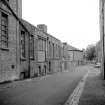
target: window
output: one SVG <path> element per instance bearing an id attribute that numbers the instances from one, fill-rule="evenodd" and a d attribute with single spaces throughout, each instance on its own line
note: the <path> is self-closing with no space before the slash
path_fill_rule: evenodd
<path id="1" fill-rule="evenodd" d="M 38 51 L 42 51 L 43 48 L 42 43 L 42 39 L 40 38 L 38 38 Z"/>
<path id="2" fill-rule="evenodd" d="M 58 46 L 56 44 L 56 59 L 58 56 Z"/>
<path id="3" fill-rule="evenodd" d="M 46 51 L 46 41 L 43 39 L 42 41 L 43 51 Z"/>
<path id="4" fill-rule="evenodd" d="M 51 42 L 49 42 L 49 56 L 51 59 Z"/>
<path id="5" fill-rule="evenodd" d="M 41 51 L 46 51 L 46 40 L 42 38 L 38 38 L 38 50 Z"/>
<path id="6" fill-rule="evenodd" d="M 57 58 L 59 58 L 59 46 L 57 44 L 56 48 L 57 46 Z"/>
<path id="7" fill-rule="evenodd" d="M 20 38 L 21 42 L 21 58 L 25 58 L 26 54 L 25 56 L 25 32 L 23 31 L 21 31 L 21 40 Z"/>
<path id="8" fill-rule="evenodd" d="M 1 44 L 2 48 L 8 48 L 8 15 L 7 15 L 4 13 L 2 13 L 1 16 Z"/>
<path id="9" fill-rule="evenodd" d="M 34 36 L 32 34 L 30 37 L 30 58 L 33 59 L 34 59 Z"/>
<path id="10" fill-rule="evenodd" d="M 54 57 L 55 54 L 54 43 L 53 44 L 53 59 L 55 56 Z"/>
<path id="11" fill-rule="evenodd" d="M 51 43 L 51 58 L 53 58 L 53 43 Z"/>
<path id="12" fill-rule="evenodd" d="M 61 56 L 61 48 L 62 47 L 58 46 L 59 54 L 59 59 Z"/>
<path id="13" fill-rule="evenodd" d="M 49 42 L 49 54 L 50 58 L 53 58 L 53 46 L 52 42 Z"/>

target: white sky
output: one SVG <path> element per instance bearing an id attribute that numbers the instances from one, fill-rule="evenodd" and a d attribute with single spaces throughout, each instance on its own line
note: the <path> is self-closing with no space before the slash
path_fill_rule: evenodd
<path id="1" fill-rule="evenodd" d="M 97 0 L 22 0 L 23 2 L 22 6 L 23 12 L 22 14 L 24 19 L 33 24 L 36 26 L 38 25 L 36 24 L 46 24 L 48 28 L 48 33 L 49 33 L 59 39 L 63 42 L 66 42 L 71 45 L 80 49 L 85 48 L 86 48 L 88 44 L 93 44 L 97 42 L 100 38 L 99 33 L 99 1 Z"/>

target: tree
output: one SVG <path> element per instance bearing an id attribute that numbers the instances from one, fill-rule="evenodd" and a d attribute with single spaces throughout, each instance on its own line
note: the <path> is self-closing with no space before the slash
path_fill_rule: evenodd
<path id="1" fill-rule="evenodd" d="M 96 44 L 96 51 L 97 61 L 100 62 L 101 62 L 102 52 L 101 45 L 101 41 L 98 41 Z"/>
<path id="2" fill-rule="evenodd" d="M 89 60 L 95 60 L 96 58 L 96 46 L 94 45 L 88 45 L 88 46 L 86 50 L 86 59 Z"/>

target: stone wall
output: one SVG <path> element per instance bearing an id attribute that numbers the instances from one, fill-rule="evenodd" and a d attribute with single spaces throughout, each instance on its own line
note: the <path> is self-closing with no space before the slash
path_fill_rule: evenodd
<path id="1" fill-rule="evenodd" d="M 19 74 L 20 66 L 19 54 L 20 56 L 19 51 L 19 24 L 18 22 L 11 13 L 8 9 L 4 4 L 0 3 L 1 6 L 0 9 L 1 7 L 0 12 L 0 20 L 1 18 L 1 13 L 4 13 L 8 15 L 8 47 L 7 49 L 3 48 L 2 47 L 0 43 L 0 81 L 3 81 L 12 80 L 16 78 L 18 78 Z M 9 0 L 9 3 L 11 7 L 16 14 L 18 14 L 18 7 L 16 6 L 18 6 L 17 2 L 18 4 L 17 0 Z M 1 22 L 0 25 L 1 26 Z M 1 28 L 0 29 L 1 31 Z"/>

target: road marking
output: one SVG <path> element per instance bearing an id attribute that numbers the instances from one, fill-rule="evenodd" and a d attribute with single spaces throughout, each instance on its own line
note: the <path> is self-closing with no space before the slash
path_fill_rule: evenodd
<path id="1" fill-rule="evenodd" d="M 88 72 L 79 83 L 75 90 L 73 92 L 64 105 L 78 105 L 79 104 L 79 100 L 81 96 L 84 89 L 85 83 L 89 73 L 89 70 Z"/>

